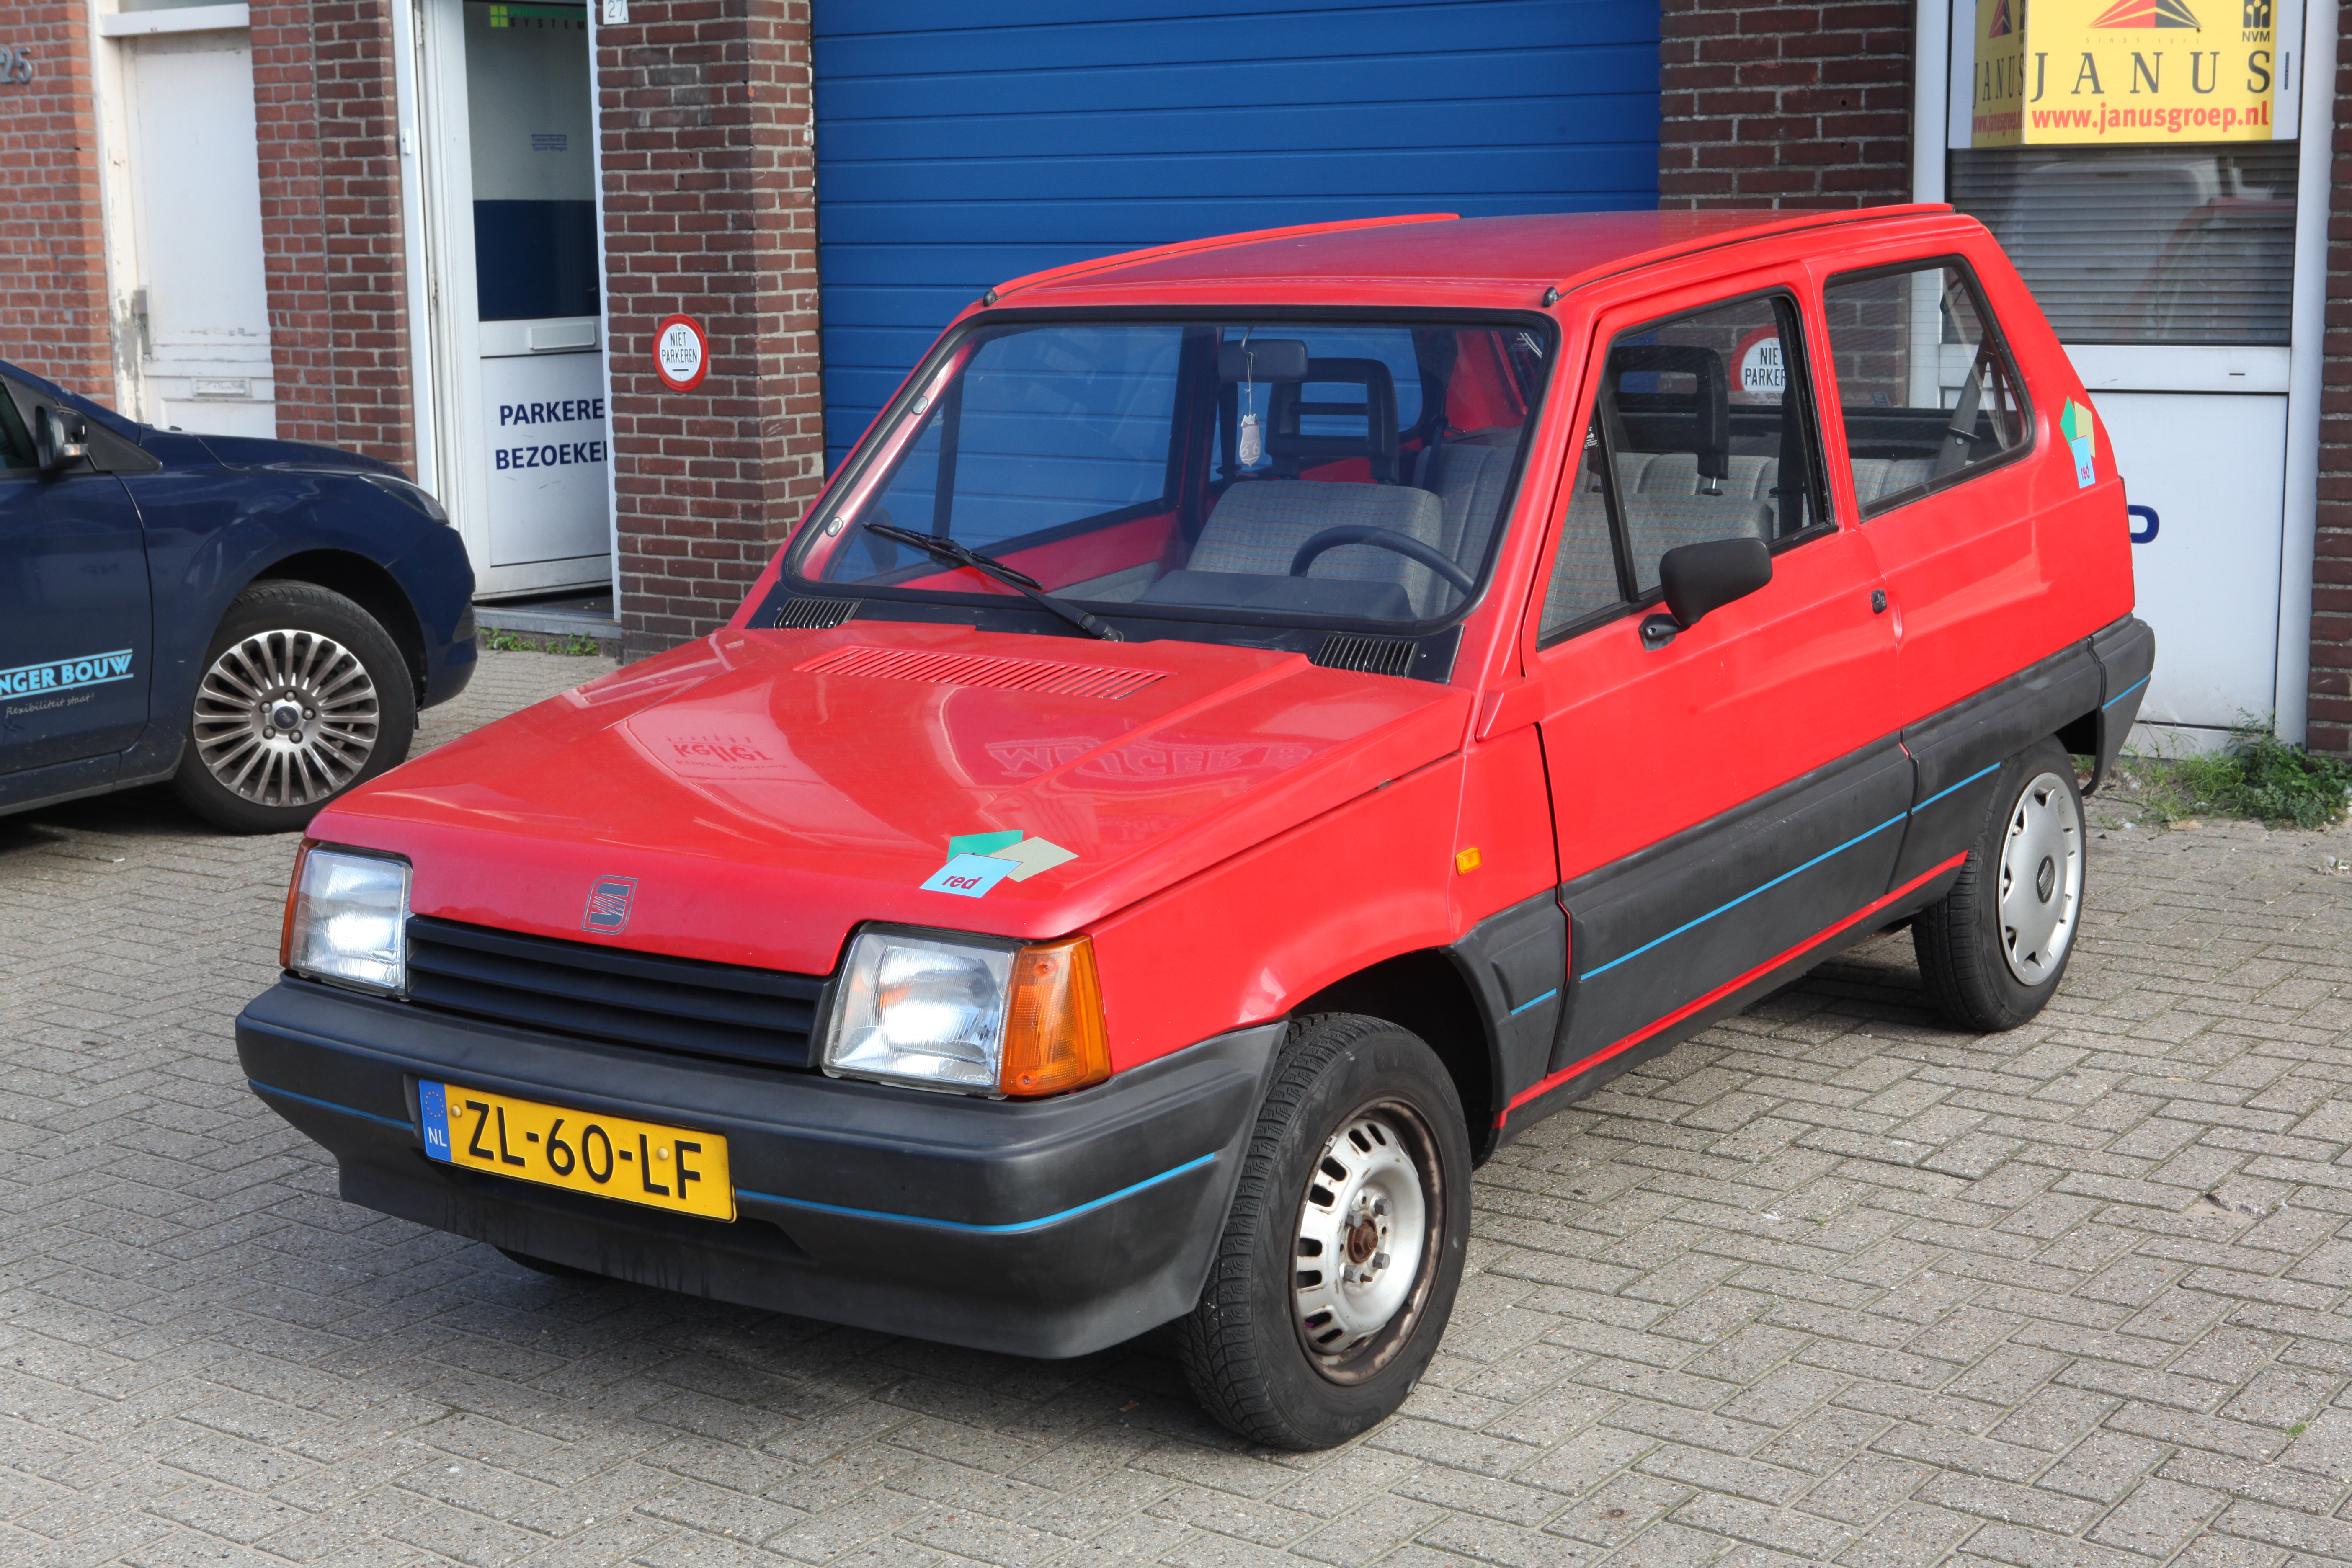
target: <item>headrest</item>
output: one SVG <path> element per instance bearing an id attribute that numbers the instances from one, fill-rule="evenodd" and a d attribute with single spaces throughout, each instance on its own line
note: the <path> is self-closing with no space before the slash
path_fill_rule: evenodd
<path id="1" fill-rule="evenodd" d="M 1307 347 L 1302 340 L 1253 339 L 1245 343 L 1230 342 L 1220 345 L 1218 364 L 1221 382 L 1297 383 L 1306 378 L 1308 363 Z"/>
<path id="2" fill-rule="evenodd" d="M 1392 374 L 1384 362 L 1370 358 L 1331 357 L 1307 361 L 1297 383 L 1276 387 L 1265 446 L 1281 471 L 1295 474 L 1304 465 L 1359 457 L 1369 459 L 1373 480 L 1398 483 L 1401 437 Z M 1328 416 L 1363 421 L 1360 434 L 1307 434 L 1302 429 L 1302 416 Z M 1307 401 L 1304 396 L 1307 384 L 1356 385 L 1364 389 L 1361 402 Z"/>

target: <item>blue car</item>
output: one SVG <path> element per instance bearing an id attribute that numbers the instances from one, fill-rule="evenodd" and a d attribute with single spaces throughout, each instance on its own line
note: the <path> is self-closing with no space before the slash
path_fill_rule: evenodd
<path id="1" fill-rule="evenodd" d="M 135 423 L 0 362 L 0 814 L 163 780 L 202 817 L 235 832 L 298 830 L 329 800 L 405 759 L 420 710 L 458 695 L 474 672 L 473 574 L 459 536 L 435 499 L 388 463 L 297 442 L 193 435 Z"/>

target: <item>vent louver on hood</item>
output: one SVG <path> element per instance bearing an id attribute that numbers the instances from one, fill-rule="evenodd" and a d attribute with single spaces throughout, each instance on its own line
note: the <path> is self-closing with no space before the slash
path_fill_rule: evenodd
<path id="1" fill-rule="evenodd" d="M 1000 657 L 851 646 L 796 667 L 803 673 L 839 675 L 1115 700 L 1126 697 L 1164 678 L 1166 671 Z"/>
<path id="2" fill-rule="evenodd" d="M 795 595 L 787 599 L 770 623 L 773 628 L 825 629 L 839 626 L 852 618 L 862 603 L 855 599 Z"/>
<path id="3" fill-rule="evenodd" d="M 1360 634 L 1331 633 L 1310 660 L 1317 666 L 1393 676 L 1405 676 L 1411 668 L 1420 646 L 1412 639 L 1374 637 Z"/>

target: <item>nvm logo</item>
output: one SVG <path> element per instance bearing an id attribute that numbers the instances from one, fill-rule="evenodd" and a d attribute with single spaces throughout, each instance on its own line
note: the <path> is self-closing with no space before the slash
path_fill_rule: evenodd
<path id="1" fill-rule="evenodd" d="M 632 878 L 602 878 L 595 882 L 590 893 L 583 923 L 583 929 L 603 934 L 618 934 L 625 929 L 630 916 L 636 879 Z"/>
<path id="2" fill-rule="evenodd" d="M 2267 34 L 2273 26 L 2273 10 L 2271 0 L 2243 0 L 2242 26 L 2245 31 Z"/>
<path id="3" fill-rule="evenodd" d="M 2117 0 L 2092 20 L 2091 27 L 2102 29 L 2186 29 L 2201 30 L 2201 25 L 2184 0 Z"/>

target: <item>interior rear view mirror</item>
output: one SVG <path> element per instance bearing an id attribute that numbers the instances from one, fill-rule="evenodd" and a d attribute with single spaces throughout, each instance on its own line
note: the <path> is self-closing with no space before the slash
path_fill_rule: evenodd
<path id="1" fill-rule="evenodd" d="M 1219 345 L 1219 377 L 1223 382 L 1295 383 L 1306 380 L 1309 358 L 1304 340 L 1257 339 L 1245 342 L 1229 342 Z"/>
<path id="2" fill-rule="evenodd" d="M 83 419 L 67 410 L 44 405 L 35 409 L 34 434 L 37 464 L 43 472 L 56 473 L 80 462 L 87 457 L 86 433 Z"/>
<path id="3" fill-rule="evenodd" d="M 1659 647 L 1713 611 L 1755 592 L 1769 583 L 1773 572 L 1769 550 L 1761 539 L 1750 536 L 1709 541 L 1668 550 L 1660 559 L 1660 581 L 1668 613 L 1646 617 L 1640 632 L 1646 647 Z"/>

